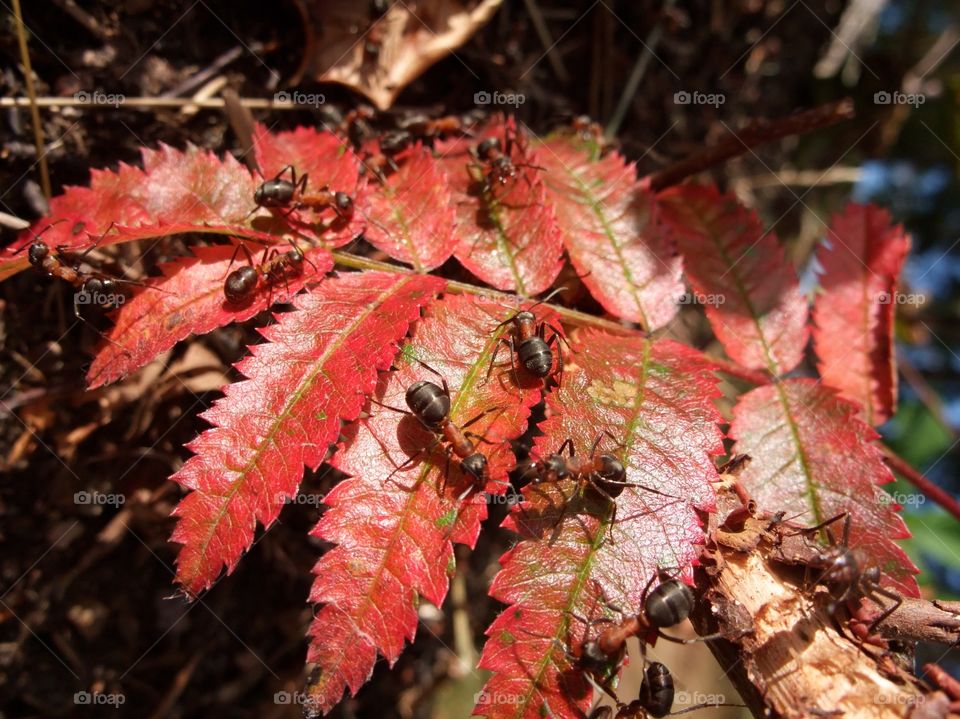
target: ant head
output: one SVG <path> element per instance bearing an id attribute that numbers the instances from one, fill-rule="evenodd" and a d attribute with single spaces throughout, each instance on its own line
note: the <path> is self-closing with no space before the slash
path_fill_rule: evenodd
<path id="1" fill-rule="evenodd" d="M 32 266 L 40 266 L 48 256 L 50 251 L 48 245 L 44 242 L 42 240 L 36 239 L 29 245 L 28 254 L 28 260 Z"/>
<path id="2" fill-rule="evenodd" d="M 490 137 L 477 144 L 477 155 L 483 160 L 489 160 L 494 154 L 502 151 L 502 145 L 499 138 L 495 137 Z"/>
<path id="3" fill-rule="evenodd" d="M 287 262 L 294 266 L 299 266 L 303 264 L 305 260 L 304 255 L 299 250 L 291 249 L 286 252 L 285 255 Z"/>
<path id="4" fill-rule="evenodd" d="M 296 191 L 296 186 L 288 180 L 274 179 L 263 182 L 255 191 L 254 196 L 254 203 L 260 207 L 281 207 L 291 204 Z"/>
<path id="5" fill-rule="evenodd" d="M 529 322 L 536 322 L 536 317 L 533 312 L 527 310 L 523 310 L 518 312 L 514 316 L 514 321 L 518 323 Z"/>
<path id="6" fill-rule="evenodd" d="M 342 212 L 350 212 L 353 208 L 353 199 L 346 193 L 338 191 L 334 193 L 335 204 L 337 209 Z"/>
<path id="7" fill-rule="evenodd" d="M 477 482 L 485 482 L 487 477 L 487 458 L 482 454 L 477 452 L 462 459 L 461 464 L 461 468 L 464 472 L 472 477 Z"/>
<path id="8" fill-rule="evenodd" d="M 659 628 L 670 627 L 680 623 L 688 617 L 694 607 L 694 598 L 693 593 L 689 586 L 676 579 L 670 579 L 661 583 L 648 594 L 644 606 L 644 610 L 647 618 L 652 625 Z"/>
<path id="9" fill-rule="evenodd" d="M 253 267 L 247 266 L 238 269 L 230 273 L 225 282 L 224 289 L 224 293 L 228 301 L 236 303 L 247 300 L 256 286 L 258 277 L 256 271 Z"/>

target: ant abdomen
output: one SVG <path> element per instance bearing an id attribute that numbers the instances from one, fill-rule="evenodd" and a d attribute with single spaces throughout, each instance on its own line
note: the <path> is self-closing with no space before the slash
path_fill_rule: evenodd
<path id="1" fill-rule="evenodd" d="M 418 381 L 408 388 L 405 395 L 406 404 L 423 425 L 430 429 L 435 430 L 448 418 L 450 407 L 450 397 L 437 385 L 428 381 Z"/>
<path id="2" fill-rule="evenodd" d="M 254 197 L 254 201 L 257 206 L 268 207 L 284 207 L 288 205 L 292 202 L 297 189 L 294 184 L 286 180 L 276 179 L 272 179 L 263 183 L 255 190 Z"/>
<path id="3" fill-rule="evenodd" d="M 236 303 L 241 302 L 249 298 L 256 286 L 258 281 L 258 275 L 255 269 L 249 266 L 246 266 L 233 271 L 229 274 L 224 285 L 224 294 L 228 301 Z"/>
<path id="4" fill-rule="evenodd" d="M 553 367 L 553 354 L 547 343 L 540 336 L 534 336 L 522 341 L 516 349 L 521 362 L 530 373 L 540 378 L 544 378 L 549 375 Z"/>
<path id="5" fill-rule="evenodd" d="M 659 719 L 669 714 L 673 705 L 675 693 L 675 687 L 672 675 L 666 666 L 658 662 L 652 662 L 645 671 L 640 691 L 640 702 L 643 707 L 650 715 Z"/>
<path id="6" fill-rule="evenodd" d="M 652 625 L 659 628 L 672 627 L 688 618 L 693 609 L 694 603 L 693 591 L 684 583 L 678 580 L 671 579 L 661 583 L 648 594 L 645 604 L 645 613 L 647 618 Z"/>

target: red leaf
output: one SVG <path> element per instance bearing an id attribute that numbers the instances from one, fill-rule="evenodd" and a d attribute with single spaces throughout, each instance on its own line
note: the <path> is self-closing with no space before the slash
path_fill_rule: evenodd
<path id="1" fill-rule="evenodd" d="M 668 323 L 678 312 L 677 300 L 684 294 L 681 258 L 658 224 L 656 203 L 636 179 L 634 166 L 614 151 L 598 159 L 595 146 L 568 134 L 558 134 L 536 145 L 538 162 L 546 168 L 544 175 L 548 200 L 555 206 L 564 244 L 575 268 L 592 294 L 610 313 L 654 330 Z"/>
<path id="2" fill-rule="evenodd" d="M 859 419 L 857 406 L 838 397 L 835 391 L 812 379 L 792 379 L 755 389 L 740 398 L 729 433 L 736 441 L 733 452 L 749 454 L 753 460 L 740 472 L 739 479 L 761 506 L 771 511 L 785 511 L 787 516 L 812 526 L 843 512 L 852 514 L 850 545 L 859 547 L 882 569 L 884 581 L 909 596 L 920 596 L 913 575 L 917 570 L 904 552 L 893 540 L 908 537 L 909 533 L 880 486 L 894 480 L 874 442 L 878 436 L 874 430 Z"/>
<path id="3" fill-rule="evenodd" d="M 232 322 L 249 319 L 283 297 L 290 297 L 309 282 L 321 279 L 334 265 L 329 251 L 323 248 L 307 249 L 302 274 L 289 277 L 285 283 L 260 281 L 250 301 L 239 305 L 226 300 L 223 286 L 236 250 L 232 246 L 198 247 L 194 248 L 195 257 L 182 258 L 160 267 L 165 277 L 148 280 L 148 287 L 137 293 L 114 314 L 114 326 L 106 336 L 107 342 L 101 346 L 88 372 L 87 380 L 91 389 L 109 383 L 141 367 L 191 334 L 203 334 Z M 233 269 L 242 266 L 243 259 L 232 264 Z M 263 255 L 254 258 L 258 263 Z"/>
<path id="4" fill-rule="evenodd" d="M 358 422 L 355 436 L 333 460 L 337 467 L 352 476 L 335 487 L 324 500 L 329 507 L 313 534 L 338 545 L 317 562 L 311 601 L 323 604 L 312 623 L 308 660 L 317 664 L 321 674 L 308 688 L 308 706 L 311 716 L 331 710 L 348 686 L 354 694 L 369 677 L 378 651 L 392 664 L 416 631 L 418 594 L 439 606 L 445 597 L 454 560 L 451 541 L 473 545 L 487 509 L 482 492 L 459 499 L 469 486 L 456 461 L 450 463 L 445 489 L 441 494 L 447 462 L 439 448 L 402 472 L 395 469 L 430 445 L 432 438 L 414 418 L 374 405 L 369 419 Z M 520 374 L 522 387 L 514 385 L 509 367 L 500 368 L 484 381 L 496 343 L 495 325 L 513 313 L 507 308 L 471 297 L 450 295 L 430 307 L 428 316 L 418 324 L 413 341 L 402 349 L 401 358 L 419 358 L 438 371 L 449 382 L 452 399 L 450 418 L 461 426 L 488 408 L 497 408 L 468 429 L 487 439 L 480 447 L 487 458 L 491 477 L 485 491 L 489 494 L 503 494 L 508 471 L 516 462 L 507 442 L 524 432 L 531 407 L 540 397 L 540 382 Z M 405 389 L 416 380 L 441 381 L 417 362 L 398 360 L 399 368 L 382 379 L 377 396 L 385 403 L 403 409 Z"/>
<path id="5" fill-rule="evenodd" d="M 815 299 L 813 336 L 820 374 L 826 384 L 840 390 L 843 396 L 862 404 L 868 424 L 879 425 L 891 417 L 896 405 L 897 377 L 893 350 L 893 321 L 897 281 L 911 242 L 900 225 L 893 225 L 889 213 L 873 205 L 849 204 L 842 214 L 838 213 L 832 219 L 828 235 L 830 247 L 820 244 L 816 257 L 823 270 L 820 280 L 822 291 Z"/>
<path id="6" fill-rule="evenodd" d="M 800 291 L 797 277 L 772 233 L 765 234 L 756 213 L 744 207 L 731 195 L 723 195 L 713 186 L 684 185 L 666 190 L 658 196 L 663 208 L 663 217 L 684 257 L 687 274 L 694 290 L 706 305 L 706 315 L 728 355 L 735 361 L 748 368 L 769 370 L 772 374 L 783 374 L 794 368 L 802 358 L 807 339 L 807 303 Z"/>
<path id="7" fill-rule="evenodd" d="M 547 199 L 538 158 L 525 147 L 525 142 L 514 143 L 510 156 L 517 169 L 517 176 L 503 185 L 495 183 L 492 192 L 482 193 L 483 169 L 469 152 L 467 140 L 455 139 L 436 145 L 447 172 L 457 217 L 455 257 L 473 274 L 496 288 L 530 296 L 549 288 L 562 266 L 562 248 L 559 228 L 552 204 Z M 513 131 L 514 123 L 498 119 L 477 132 L 474 143 L 489 137 L 498 137 L 505 146 L 505 134 Z"/>
<path id="8" fill-rule="evenodd" d="M 398 171 L 387 178 L 383 185 L 376 185 L 367 195 L 367 201 L 364 211 L 369 222 L 364 237 L 373 245 L 396 259 L 410 264 L 418 271 L 430 270 L 443 264 L 452 255 L 454 242 L 453 232 L 455 213 L 446 173 L 429 151 L 418 143 L 406 156 Z"/>
<path id="9" fill-rule="evenodd" d="M 254 191 L 258 183 L 245 168 L 229 155 L 222 161 L 212 153 L 191 146 L 184 152 L 162 145 L 159 150 L 143 149 L 144 170 L 121 164 L 117 172 L 98 170 L 91 171 L 91 188 L 72 187 L 51 202 L 51 213 L 19 237 L 0 258 L 0 281 L 28 266 L 26 253 L 14 254 L 34 240 L 35 233 L 55 222 L 42 236 L 49 247 L 63 246 L 66 251 L 83 251 L 96 241 L 100 247 L 137 240 L 190 232 L 248 237 L 271 242 L 287 227 L 274 225 L 275 235 L 251 228 Z"/>
<path id="10" fill-rule="evenodd" d="M 225 565 L 228 575 L 251 544 L 257 521 L 267 527 L 275 520 L 286 500 L 295 495 L 305 465 L 316 470 L 339 435 L 342 420 L 351 421 L 358 416 L 366 394 L 373 390 L 377 371 L 388 368 L 395 351 L 394 342 L 403 336 L 423 305 L 443 287 L 443 281 L 432 277 L 367 272 L 346 275 L 324 282 L 317 291 L 299 296 L 293 301 L 299 311 L 279 315 L 277 324 L 260 330 L 268 342 L 251 348 L 252 354 L 236 366 L 248 379 L 225 387 L 225 396 L 201 416 L 214 425 L 187 446 L 196 454 L 171 479 L 192 490 L 173 512 L 180 518 L 171 539 L 184 545 L 177 560 L 177 580 L 192 595 L 211 586 Z"/>
<path id="11" fill-rule="evenodd" d="M 589 688 L 564 646 L 575 654 L 589 629 L 571 615 L 593 618 L 608 604 L 638 611 L 646 587 L 658 568 L 673 569 L 688 576 L 704 538 L 695 509 L 708 512 L 714 508 L 714 491 L 710 483 L 718 477 L 712 458 L 723 451 L 720 417 L 712 402 L 719 394 L 709 366 L 697 352 L 672 341 L 615 336 L 594 330 L 576 334 L 573 349 L 577 367 L 565 376 L 562 387 L 547 396 L 548 419 L 540 424 L 544 434 L 536 439 L 534 451 L 540 458 L 555 452 L 567 438 L 572 438 L 577 454 L 588 454 L 597 436 L 602 437 L 599 451 L 620 456 L 627 469 L 627 481 L 673 496 L 661 496 L 640 487 L 627 487 L 617 499 L 616 523 L 609 525 L 609 507 L 602 497 L 577 492 L 580 485 L 568 480 L 527 486 L 523 503 L 514 509 L 506 523 L 526 538 L 501 559 L 502 568 L 489 593 L 511 606 L 491 627 L 480 665 L 494 672 L 475 711 L 489 717 L 581 717 L 589 705 Z M 623 448 L 602 432 L 610 431 Z"/>

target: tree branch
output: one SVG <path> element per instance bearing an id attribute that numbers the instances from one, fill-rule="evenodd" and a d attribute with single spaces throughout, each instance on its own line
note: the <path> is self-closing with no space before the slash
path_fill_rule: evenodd
<path id="1" fill-rule="evenodd" d="M 731 134 L 713 145 L 647 177 L 651 190 L 658 191 L 678 183 L 684 179 L 732 158 L 744 154 L 753 148 L 771 141 L 820 129 L 854 117 L 853 100 L 846 98 L 819 107 L 798 112 L 789 116 L 772 120 L 760 119 L 752 121 L 741 130 Z"/>
<path id="2" fill-rule="evenodd" d="M 902 476 L 925 495 L 956 518 L 960 520 L 960 504 L 957 499 L 919 472 L 887 446 L 881 445 L 885 460 L 889 467 Z"/>
<path id="3" fill-rule="evenodd" d="M 812 592 L 802 591 L 802 563 L 819 549 L 778 519 L 751 516 L 734 490 L 734 480 L 725 474 L 726 484 L 720 488 L 717 514 L 711 516 L 711 532 L 696 581 L 702 600 L 692 618 L 698 633 L 722 632 L 727 639 L 710 643 L 711 649 L 756 717 L 821 717 L 830 715 L 884 717 L 932 717 L 947 716 L 950 700 L 941 692 L 931 692 L 908 670 L 909 658 L 896 654 L 881 638 L 855 639 L 853 623 L 830 616 L 823 586 Z M 959 627 L 957 606 L 910 600 L 879 626 L 892 637 L 911 640 L 936 636 L 953 643 Z M 936 617 L 937 632 L 920 627 L 921 617 Z"/>

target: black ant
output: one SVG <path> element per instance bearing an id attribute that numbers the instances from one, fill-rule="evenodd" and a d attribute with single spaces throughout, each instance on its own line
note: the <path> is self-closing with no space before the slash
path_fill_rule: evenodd
<path id="1" fill-rule="evenodd" d="M 303 273 L 304 263 L 309 263 L 316 271 L 316 267 L 295 244 L 292 249 L 282 253 L 276 249 L 265 249 L 263 257 L 259 265 L 254 265 L 253 259 L 245 245 L 240 245 L 247 254 L 250 264 L 229 273 L 224 284 L 224 294 L 228 302 L 239 304 L 247 302 L 254 294 L 260 279 L 272 285 L 281 279 L 286 283 L 288 276 L 298 276 Z"/>
<path id="2" fill-rule="evenodd" d="M 659 662 L 650 662 L 645 669 L 639 692 L 638 699 L 632 701 L 628 704 L 619 703 L 615 719 L 646 719 L 649 715 L 658 719 L 666 716 L 686 713 L 705 708 L 725 706 L 742 706 L 744 705 L 721 702 L 699 704 L 676 712 L 671 711 L 675 696 L 675 684 L 672 674 L 666 666 Z M 589 719 L 614 719 L 614 711 L 611 707 L 606 706 L 597 708 L 589 715 Z"/>
<path id="3" fill-rule="evenodd" d="M 447 442 L 446 454 L 448 463 L 452 455 L 457 455 L 461 469 L 471 480 L 471 484 L 458 499 L 462 499 L 472 491 L 481 491 L 489 480 L 487 457 L 479 451 L 471 436 L 484 443 L 492 444 L 484 438 L 464 430 L 498 408 L 487 409 L 460 426 L 450 420 L 451 394 L 446 381 L 437 370 L 418 360 L 421 365 L 441 378 L 442 388 L 433 382 L 422 380 L 410 385 L 405 392 L 405 399 L 409 411 L 390 406 L 373 400 L 375 403 L 392 410 L 415 417 L 421 425 L 437 437 L 433 446 L 441 442 Z M 419 452 L 394 470 L 394 474 L 413 464 L 419 455 L 430 451 L 432 446 Z"/>
<path id="4" fill-rule="evenodd" d="M 352 197 L 344 192 L 331 190 L 326 186 L 307 194 L 306 190 L 309 176 L 305 173 L 298 180 L 296 170 L 291 164 L 279 171 L 275 177 L 262 183 L 254 192 L 254 202 L 257 208 L 288 208 L 286 215 L 302 207 L 318 211 L 331 207 L 340 219 L 348 219 L 353 215 L 354 205 Z M 290 172 L 290 180 L 281 179 L 286 172 Z"/>
<path id="5" fill-rule="evenodd" d="M 800 530 L 800 534 L 809 535 L 824 529 L 830 544 L 810 560 L 806 570 L 805 585 L 810 587 L 809 574 L 811 569 L 821 572 L 814 582 L 827 586 L 831 599 L 826 610 L 833 616 L 841 605 L 865 597 L 873 599 L 877 595 L 893 601 L 869 626 L 868 634 L 872 634 L 876 627 L 894 612 L 904 602 L 900 595 L 880 585 L 881 574 L 878 566 L 862 569 L 853 550 L 849 546 L 850 527 L 852 518 L 849 512 L 843 512 L 815 526 Z M 836 542 L 828 526 L 841 519 L 845 519 L 840 543 Z"/>
<path id="6" fill-rule="evenodd" d="M 514 379 L 519 385 L 519 380 L 516 375 L 516 367 L 515 354 L 527 371 L 539 378 L 546 379 L 556 375 L 558 387 L 562 382 L 563 366 L 562 354 L 559 350 L 559 341 L 566 342 L 559 330 L 554 326 L 542 321 L 538 323 L 535 315 L 530 310 L 537 305 L 547 301 L 555 294 L 565 288 L 559 288 L 529 309 L 520 311 L 497 325 L 494 329 L 513 324 L 513 332 L 509 338 L 500 337 L 489 365 L 485 381 L 488 380 L 502 345 L 506 345 L 510 351 L 510 365 L 514 374 Z M 553 353 L 551 346 L 557 344 L 557 359 L 555 369 Z M 547 326 L 552 332 L 550 339 L 544 338 Z"/>

